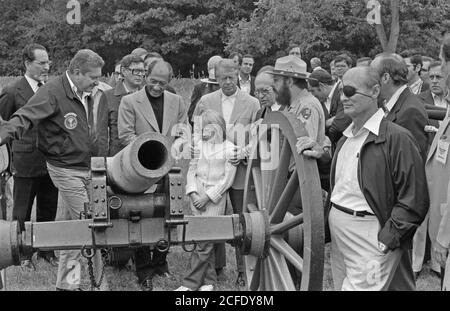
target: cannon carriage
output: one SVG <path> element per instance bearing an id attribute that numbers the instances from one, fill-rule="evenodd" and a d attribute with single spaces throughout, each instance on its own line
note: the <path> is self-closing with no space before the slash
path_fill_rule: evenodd
<path id="1" fill-rule="evenodd" d="M 193 251 L 197 242 L 229 242 L 241 248 L 246 269 L 247 285 L 250 290 L 322 290 L 324 255 L 324 225 L 322 196 L 316 162 L 297 154 L 295 145 L 298 137 L 306 135 L 306 130 L 300 121 L 288 112 L 270 112 L 256 129 L 249 159 L 244 194 L 244 213 L 220 216 L 189 216 L 184 213 L 183 204 L 185 193 L 181 169 L 173 166 L 169 139 L 157 133 L 145 133 L 112 158 L 91 158 L 91 170 L 90 201 L 85 204 L 85 209 L 78 220 L 47 222 L 25 222 L 25 231 L 20 232 L 17 222 L 0 221 L 0 269 L 19 264 L 20 255 L 37 249 L 46 250 L 79 249 L 85 254 L 93 254 L 92 249 L 113 248 L 127 249 L 147 245 L 165 251 L 173 245 L 181 245 L 185 251 Z M 155 191 L 149 193 L 148 189 L 157 187 Z"/>

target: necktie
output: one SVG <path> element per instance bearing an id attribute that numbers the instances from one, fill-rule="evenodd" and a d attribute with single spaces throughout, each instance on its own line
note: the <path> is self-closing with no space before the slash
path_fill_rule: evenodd
<path id="1" fill-rule="evenodd" d="M 93 100 L 91 96 L 87 96 L 86 98 L 88 110 L 88 119 L 89 131 L 90 135 L 94 135 L 95 134 L 95 130 L 93 112 Z"/>
<path id="2" fill-rule="evenodd" d="M 383 109 L 385 116 L 386 118 L 389 113 L 389 110 L 386 105 L 386 101 L 384 101 L 381 108 Z"/>

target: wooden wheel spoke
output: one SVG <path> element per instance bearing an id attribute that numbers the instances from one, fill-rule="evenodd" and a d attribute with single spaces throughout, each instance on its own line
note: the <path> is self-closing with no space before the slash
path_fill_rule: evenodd
<path id="1" fill-rule="evenodd" d="M 266 261 L 266 272 L 270 277 L 269 286 L 265 285 L 268 290 L 295 291 L 295 286 L 285 259 L 281 254 L 273 249 L 269 249 L 269 255 Z"/>
<path id="2" fill-rule="evenodd" d="M 252 176 L 255 189 L 256 198 L 259 209 L 263 209 L 263 187 L 262 182 L 261 171 L 259 167 L 253 167 L 252 170 Z"/>
<path id="3" fill-rule="evenodd" d="M 287 261 L 291 263 L 298 271 L 303 272 L 303 260 L 300 255 L 297 254 L 292 248 L 283 238 L 273 236 L 275 237 L 271 237 L 271 246 L 283 255 Z"/>
<path id="4" fill-rule="evenodd" d="M 289 230 L 299 225 L 303 224 L 304 219 L 303 218 L 303 213 L 301 213 L 286 220 L 278 224 L 271 226 L 271 233 L 272 235 L 283 234 Z"/>
<path id="5" fill-rule="evenodd" d="M 272 212 L 269 217 L 269 221 L 271 224 L 275 224 L 279 223 L 283 220 L 289 205 L 289 203 L 297 190 L 298 190 L 299 181 L 298 180 L 297 172 L 295 169 L 289 179 L 289 180 Z"/>
<path id="6" fill-rule="evenodd" d="M 273 185 L 272 190 L 269 197 L 268 206 L 268 210 L 270 214 L 273 210 L 277 201 L 278 201 L 287 183 L 287 179 L 290 160 L 291 156 L 291 152 L 289 142 L 284 138 L 279 158 L 274 160 L 273 165 L 277 166 L 277 170 L 273 181 Z"/>
<path id="7" fill-rule="evenodd" d="M 258 289 L 260 284 L 261 274 L 261 259 L 257 259 L 254 267 L 254 271 L 249 284 L 249 289 L 253 291 L 259 290 Z"/>
<path id="8" fill-rule="evenodd" d="M 247 204 L 247 210 L 249 213 L 253 212 L 258 211 L 258 207 L 253 203 L 249 203 L 251 204 Z"/>

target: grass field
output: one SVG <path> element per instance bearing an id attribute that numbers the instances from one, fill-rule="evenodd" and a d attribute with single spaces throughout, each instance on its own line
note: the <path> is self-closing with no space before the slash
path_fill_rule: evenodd
<path id="1" fill-rule="evenodd" d="M 57 269 L 42 260 L 34 261 L 38 270 L 31 272 L 22 271 L 21 267 L 11 267 L 6 269 L 8 290 L 15 291 L 51 291 L 55 289 L 56 277 Z M 165 291 L 169 291 L 175 289 L 180 286 L 183 277 L 189 267 L 189 254 L 184 252 L 179 246 L 171 248 L 168 258 L 171 274 L 168 278 L 156 277 L 154 280 L 154 290 Z M 106 268 L 106 278 L 108 282 L 109 289 L 113 291 L 132 291 L 139 290 L 134 271 L 125 269 L 120 270 L 110 267 Z M 234 282 L 237 277 L 234 250 L 230 245 L 227 245 L 227 266 L 223 274 L 220 276 L 216 289 L 226 291 L 241 291 L 246 289 L 237 287 Z M 424 291 L 435 291 L 440 289 L 440 280 L 431 273 L 426 265 L 417 282 L 417 290 Z M 171 84 L 183 98 L 188 105 L 190 102 L 190 97 L 195 81 L 188 79 L 174 79 Z M 325 250 L 325 267 L 323 283 L 323 289 L 326 291 L 333 290 L 332 278 L 330 269 L 329 250 L 329 245 Z M 4 86 L 14 81 L 17 77 L 0 77 L 0 89 Z M 82 288 L 89 289 L 89 283 L 86 271 L 83 271 L 83 279 Z"/>

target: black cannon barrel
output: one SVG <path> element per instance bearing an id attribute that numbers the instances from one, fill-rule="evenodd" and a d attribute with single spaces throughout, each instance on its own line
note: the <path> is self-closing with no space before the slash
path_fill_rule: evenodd
<path id="1" fill-rule="evenodd" d="M 135 195 L 117 194 L 110 196 L 108 200 L 108 203 L 111 210 L 111 219 L 128 219 L 134 215 L 138 215 L 142 218 L 164 217 L 166 204 L 168 204 L 166 194 L 158 193 L 151 193 L 149 194 Z"/>
<path id="2" fill-rule="evenodd" d="M 158 133 L 153 133 L 149 132 L 141 135 L 125 148 L 113 157 L 107 158 L 107 176 L 108 184 L 116 191 L 124 193 L 143 193 L 168 173 L 174 163 L 170 151 L 171 144 L 169 138 Z"/>

